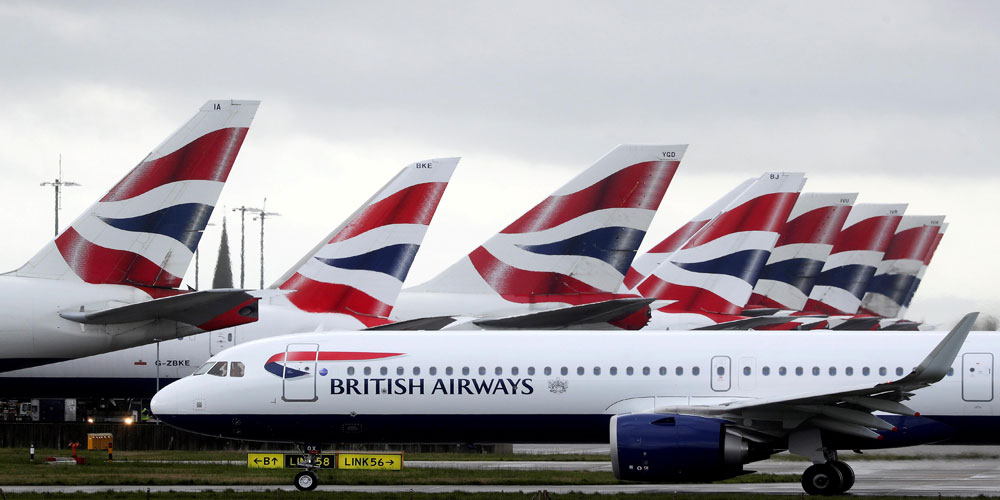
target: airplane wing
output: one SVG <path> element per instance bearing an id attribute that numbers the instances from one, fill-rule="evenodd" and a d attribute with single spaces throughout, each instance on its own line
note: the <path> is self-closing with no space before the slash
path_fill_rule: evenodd
<path id="1" fill-rule="evenodd" d="M 758 432 L 768 434 L 768 430 L 779 428 L 765 423 L 781 422 L 780 429 L 791 430 L 803 424 L 848 435 L 874 439 L 882 439 L 874 429 L 895 430 L 893 425 L 872 414 L 873 411 L 912 416 L 919 414 L 900 402 L 911 398 L 913 391 L 929 386 L 941 380 L 947 373 L 965 341 L 979 313 L 970 313 L 963 318 L 919 365 L 911 373 L 900 379 L 871 386 L 861 386 L 833 392 L 820 392 L 783 397 L 747 399 L 714 405 L 667 406 L 654 409 L 655 413 L 668 413 L 714 417 L 729 420 L 753 433 Z"/>
<path id="2" fill-rule="evenodd" d="M 747 330 L 765 326 L 773 325 L 791 322 L 801 318 L 814 317 L 819 316 L 759 316 L 746 318 L 714 324 L 696 328 L 693 330 Z"/>
<path id="3" fill-rule="evenodd" d="M 583 324 L 604 323 L 620 320 L 647 308 L 656 298 L 637 298 L 620 298 L 593 303 L 536 312 L 522 315 L 493 319 L 482 319 L 473 321 L 475 325 L 490 328 L 548 329 L 553 328 L 567 328 Z"/>
<path id="4" fill-rule="evenodd" d="M 419 318 L 366 328 L 365 331 L 405 331 L 428 330 L 434 331 L 439 330 L 455 322 L 456 318 L 449 316 L 437 316 L 433 317 Z"/>
<path id="5" fill-rule="evenodd" d="M 240 307 L 236 314 L 243 319 L 239 324 L 256 321 L 257 315 L 256 302 L 263 297 L 260 291 L 252 291 L 240 289 L 213 289 L 180 294 L 127 305 L 94 311 L 64 312 L 58 314 L 65 319 L 84 324 L 120 324 L 162 319 L 198 326 L 212 323 L 218 317 L 235 308 Z"/>

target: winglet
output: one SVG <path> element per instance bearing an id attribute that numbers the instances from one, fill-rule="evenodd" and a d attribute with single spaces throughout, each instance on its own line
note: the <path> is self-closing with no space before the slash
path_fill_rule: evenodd
<path id="1" fill-rule="evenodd" d="M 958 354 L 979 314 L 978 312 L 966 314 L 947 335 L 921 363 L 908 375 L 894 384 L 909 384 L 928 385 L 940 381 L 947 373 Z"/>

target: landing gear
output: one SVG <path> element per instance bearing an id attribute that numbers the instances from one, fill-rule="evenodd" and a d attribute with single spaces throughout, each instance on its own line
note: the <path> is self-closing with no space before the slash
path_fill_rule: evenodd
<path id="1" fill-rule="evenodd" d="M 316 474 L 310 470 L 298 472 L 295 477 L 294 484 L 299 491 L 311 491 L 317 487 L 319 482 Z"/>
<path id="2" fill-rule="evenodd" d="M 855 483 L 855 479 L 856 477 L 854 472 L 850 465 L 842 461 L 837 460 L 829 462 L 829 464 L 837 468 L 840 472 L 843 478 L 843 482 L 840 493 L 843 493 L 849 490 Z"/>
<path id="3" fill-rule="evenodd" d="M 844 478 L 839 468 L 833 465 L 833 461 L 822 464 L 815 464 L 806 469 L 802 477 L 802 485 L 804 490 L 811 495 L 833 495 L 843 492 Z"/>
<path id="4" fill-rule="evenodd" d="M 320 455 L 321 445 L 303 445 L 301 448 L 303 452 L 302 459 L 298 462 L 298 466 L 306 469 L 297 473 L 294 480 L 294 484 L 297 489 L 301 491 L 310 491 L 318 487 L 319 481 L 315 471 L 322 467 L 317 458 Z"/>

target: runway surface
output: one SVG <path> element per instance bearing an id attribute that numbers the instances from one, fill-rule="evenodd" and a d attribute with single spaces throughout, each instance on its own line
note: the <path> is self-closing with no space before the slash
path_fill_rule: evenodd
<path id="1" fill-rule="evenodd" d="M 972 497 L 982 495 L 1000 495 L 1000 459 L 950 459 L 946 460 L 859 460 L 850 462 L 858 477 L 856 485 L 850 493 L 861 496 L 888 495 L 934 497 L 938 495 Z M 466 492 L 534 492 L 545 490 L 554 493 L 580 492 L 609 494 L 678 492 L 735 494 L 739 493 L 798 494 L 803 490 L 797 483 L 745 484 L 699 484 L 643 485 L 639 484 L 580 486 L 515 485 L 499 486 L 459 486 L 441 485 L 387 486 L 347 486 L 321 483 L 318 490 L 350 492 L 414 492 L 437 493 L 457 491 Z M 281 486 L 200 486 L 196 485 L 158 486 L 0 486 L 5 493 L 32 492 L 72 492 L 149 491 L 153 492 L 176 491 L 188 492 L 207 491 L 258 491 L 262 489 L 292 491 L 291 481 L 294 471 L 289 470 L 289 484 Z M 442 467 L 496 469 L 594 470 L 611 470 L 608 462 L 417 462 L 407 462 L 407 467 Z M 799 474 L 809 464 L 797 461 L 770 460 L 746 466 L 759 472 L 779 474 Z"/>

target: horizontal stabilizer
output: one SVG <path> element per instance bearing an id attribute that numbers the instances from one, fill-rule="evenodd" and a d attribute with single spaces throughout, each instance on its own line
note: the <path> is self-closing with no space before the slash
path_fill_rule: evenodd
<path id="1" fill-rule="evenodd" d="M 752 317 L 719 323 L 696 328 L 693 330 L 748 330 L 766 326 L 787 323 L 802 318 L 802 316 L 762 316 L 758 317 Z"/>
<path id="2" fill-rule="evenodd" d="M 552 328 L 565 328 L 583 324 L 606 323 L 620 320 L 632 315 L 648 307 L 656 298 L 620 298 L 594 303 L 536 312 L 517 316 L 494 319 L 485 319 L 473 321 L 476 325 L 489 328 L 545 329 Z"/>
<path id="3" fill-rule="evenodd" d="M 63 312 L 59 314 L 62 318 L 82 324 L 120 324 L 156 320 L 171 320 L 195 326 L 202 325 L 211 321 L 226 312 L 248 301 L 255 301 L 261 298 L 260 292 L 240 289 L 215 289 L 180 294 L 128 305 L 95 311 Z M 245 311 L 241 308 L 238 314 L 248 319 L 256 317 L 256 307 L 250 307 Z"/>
<path id="4" fill-rule="evenodd" d="M 456 321 L 456 318 L 449 316 L 436 316 L 434 317 L 419 318 L 366 328 L 365 331 L 416 331 L 420 330 L 435 331 L 440 330 Z"/>

